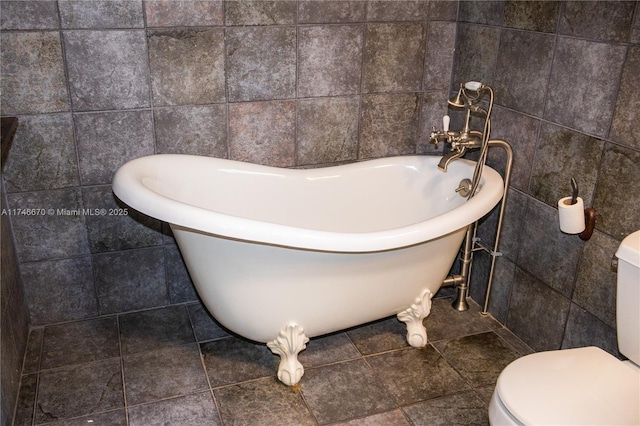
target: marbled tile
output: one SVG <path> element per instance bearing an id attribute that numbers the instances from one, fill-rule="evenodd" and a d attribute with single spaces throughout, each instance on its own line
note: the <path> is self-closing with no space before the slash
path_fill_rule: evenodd
<path id="1" fill-rule="evenodd" d="M 227 28 L 226 33 L 226 78 L 229 102 L 293 98 L 295 94 L 296 62 L 296 27 L 244 27 L 242 28 Z"/>
<path id="2" fill-rule="evenodd" d="M 215 320 L 201 303 L 188 304 L 187 307 L 188 311 L 196 338 L 198 342 L 223 338 L 231 336 L 220 324 L 218 324 Z"/>
<path id="3" fill-rule="evenodd" d="M 295 101 L 271 101 L 268 102 L 229 104 L 229 143 L 230 159 L 273 166 L 284 167 L 295 165 Z"/>
<path id="4" fill-rule="evenodd" d="M 637 5 L 636 7 L 636 11 L 634 21 L 632 25 L 630 37 L 630 42 L 632 43 L 639 44 L 640 42 L 640 13 L 637 12 Z"/>
<path id="5" fill-rule="evenodd" d="M 353 359 L 360 357 L 360 353 L 349 338 L 346 333 L 339 333 L 320 337 L 314 338 L 308 342 L 306 350 L 299 353 L 298 358 L 305 368 L 309 368 Z"/>
<path id="6" fill-rule="evenodd" d="M 493 86 L 496 98 L 501 105 L 535 116 L 541 116 L 544 110 L 545 90 L 551 69 L 555 39 L 554 35 L 545 34 L 515 30 L 503 30 L 501 38 Z"/>
<path id="7" fill-rule="evenodd" d="M 168 244 L 164 246 L 167 277 L 167 284 L 169 292 L 169 299 L 170 303 L 180 303 L 199 300 L 197 294 L 181 254 L 177 246 L 173 244 Z"/>
<path id="8" fill-rule="evenodd" d="M 27 344 L 24 357 L 24 363 L 22 369 L 22 374 L 35 373 L 40 370 L 42 347 L 44 334 L 44 328 L 31 328 L 28 338 Z"/>
<path id="9" fill-rule="evenodd" d="M 23 375 L 21 381 L 20 388 L 18 392 L 13 424 L 15 426 L 29 426 L 33 424 L 33 417 L 36 397 L 38 378 L 38 374 L 30 374 L 28 375 Z"/>
<path id="10" fill-rule="evenodd" d="M 428 6 L 428 11 L 427 18 L 431 21 L 456 21 L 458 14 L 458 2 L 454 1 L 444 0 L 430 0 Z"/>
<path id="11" fill-rule="evenodd" d="M 89 415 L 72 419 L 65 420 L 47 423 L 48 426 L 85 426 L 88 424 L 92 424 L 114 426 L 127 426 L 127 421 L 124 409 L 119 409 L 102 413 Z"/>
<path id="12" fill-rule="evenodd" d="M 628 149 L 612 144 L 605 144 L 605 148 L 598 177 L 598 182 L 594 197 L 593 205 L 597 213 L 596 228 L 610 235 L 616 239 L 620 240 L 640 228 L 640 215 L 637 208 L 640 204 L 640 180 L 636 178 L 640 172 L 640 152 Z"/>
<path id="13" fill-rule="evenodd" d="M 579 187 L 579 195 L 584 201 L 585 207 L 591 206 L 597 178 L 598 168 L 601 160 L 604 142 L 596 138 L 545 122 L 541 127 L 531 179 L 531 194 L 540 200 L 552 206 L 557 206 L 558 199 L 571 195 L 571 188 L 570 179 L 574 177 Z"/>
<path id="14" fill-rule="evenodd" d="M 400 405 L 405 405 L 449 394 L 454 394 L 469 388 L 463 379 L 432 346 L 429 345 L 420 349 L 412 348 L 369 357 L 365 359 L 382 382 L 387 395 L 387 399 L 395 402 Z"/>
<path id="15" fill-rule="evenodd" d="M 74 365 L 40 373 L 39 379 L 37 401 L 37 408 L 35 412 L 35 424 L 75 417 L 122 407 L 124 406 L 122 377 L 120 360 L 116 358 L 78 365 Z"/>
<path id="16" fill-rule="evenodd" d="M 470 22 L 478 24 L 485 24 L 497 26 L 503 25 L 504 21 L 504 14 L 505 2 L 500 0 L 495 1 L 464 1 L 460 2 L 459 16 L 458 19 L 461 22 Z"/>
<path id="17" fill-rule="evenodd" d="M 346 333 L 362 355 L 367 355 L 384 352 L 395 349 L 404 348 L 408 346 L 406 339 L 406 326 L 394 316 L 387 319 L 374 322 L 350 329 Z"/>
<path id="18" fill-rule="evenodd" d="M 160 306 L 168 303 L 168 299 L 165 278 L 164 258 L 162 247 L 97 254 L 92 256 L 95 273 L 95 282 L 101 315 Z"/>
<path id="19" fill-rule="evenodd" d="M 195 394 L 132 407 L 128 409 L 129 417 L 129 424 L 132 426 L 136 425 L 145 426 L 151 424 L 206 426 L 217 426 L 221 424 L 217 409 L 214 401 L 210 392 L 203 392 Z"/>
<path id="20" fill-rule="evenodd" d="M 94 110 L 123 109 L 147 107 L 150 105 L 149 92 L 147 49 L 144 30 L 127 30 L 125 31 L 63 31 L 69 83 L 69 89 L 73 106 L 75 111 Z"/>
<path id="21" fill-rule="evenodd" d="M 455 55 L 456 27 L 458 26 L 453 22 L 430 22 L 427 27 L 426 41 L 427 40 L 424 72 L 423 91 L 449 91 L 451 84 L 451 78 Z M 444 103 L 446 104 L 447 99 L 443 98 Z"/>
<path id="22" fill-rule="evenodd" d="M 453 87 L 458 87 L 460 83 L 471 81 L 479 81 L 483 83 L 491 85 L 495 74 L 495 65 L 497 60 L 501 29 L 494 27 L 489 27 L 460 23 L 457 30 L 458 34 L 453 82 Z M 473 2 L 463 2 L 460 4 L 467 4 Z"/>
<path id="23" fill-rule="evenodd" d="M 494 384 L 502 370 L 510 363 L 519 357 L 516 351 L 495 333 L 489 332 L 454 339 L 436 343 L 436 347 L 459 374 L 475 387 L 479 387 Z"/>
<path id="24" fill-rule="evenodd" d="M 554 33 L 556 29 L 561 3 L 556 1 L 550 1 L 546 0 L 538 1 L 529 1 L 507 0 L 504 6 L 504 25 L 508 27 L 532 31 L 536 31 L 550 33 Z"/>
<path id="25" fill-rule="evenodd" d="M 365 11 L 366 1 L 360 0 L 327 0 L 323 1 L 309 0 L 300 0 L 298 3 L 298 23 L 335 23 L 362 22 L 365 18 Z"/>
<path id="26" fill-rule="evenodd" d="M 411 426 L 411 425 L 401 410 L 397 409 L 395 410 L 386 412 L 352 420 L 350 421 L 342 422 L 334 424 L 334 426 L 373 426 L 382 425 L 405 426 Z"/>
<path id="27" fill-rule="evenodd" d="M 54 325 L 45 327 L 42 354 L 41 370 L 47 369 L 116 357 L 120 357 L 120 351 L 118 335 L 118 326 L 116 317 L 106 317 L 90 320 Z"/>
<path id="28" fill-rule="evenodd" d="M 229 386 L 214 390 L 215 398 L 219 405 L 222 421 L 226 424 L 258 425 L 259 424 L 300 426 L 317 424 L 307 408 L 298 390 L 294 387 L 284 386 L 274 378 L 266 378 L 259 380 L 234 386 Z"/>
<path id="29" fill-rule="evenodd" d="M 77 186 L 79 182 L 76 152 L 73 134 L 73 124 L 70 113 L 26 116 L 19 117 L 19 129 L 16 133 L 3 173 L 7 192 L 29 191 Z"/>
<path id="30" fill-rule="evenodd" d="M 297 165 L 330 163 L 357 159 L 359 103 L 359 97 L 354 96 L 303 100 L 298 101 L 297 116 Z"/>
<path id="31" fill-rule="evenodd" d="M 533 349 L 530 347 L 514 334 L 509 330 L 505 328 L 501 328 L 493 331 L 502 338 L 506 342 L 521 356 L 522 356 L 534 353 Z"/>
<path id="32" fill-rule="evenodd" d="M 395 398 L 387 393 L 383 385 L 376 377 L 373 371 L 363 359 L 328 365 L 323 367 L 305 370 L 305 374 L 301 382 L 301 392 L 308 406 L 318 422 L 322 424 L 331 423 L 374 414 L 389 410 L 396 405 Z"/>
<path id="33" fill-rule="evenodd" d="M 571 305 L 570 301 L 534 277 L 517 267 L 507 320 L 505 325 L 527 344 L 536 351 L 555 350 L 561 347 L 565 327 Z"/>
<path id="34" fill-rule="evenodd" d="M 368 158 L 373 158 L 414 153 L 416 149 L 417 139 L 419 108 L 419 94 L 373 94 L 363 96 L 361 110 L 361 119 L 359 157 L 363 159 Z"/>
<path id="35" fill-rule="evenodd" d="M 427 330 L 427 335 L 430 342 L 453 338 L 453 337 L 488 331 L 501 326 L 489 316 L 482 316 L 480 313 L 480 306 L 469 300 L 469 310 L 461 312 L 453 309 L 451 305 L 453 300 L 445 298 L 440 298 L 432 300 L 431 314 L 422 322 Z"/>
<path id="36" fill-rule="evenodd" d="M 85 0 L 65 0 L 58 2 L 60 13 L 62 28 L 86 28 L 90 29 L 99 28 L 140 28 L 144 27 L 142 7 L 142 0 L 96 0 L 89 2 Z"/>
<path id="37" fill-rule="evenodd" d="M 489 313 L 498 321 L 502 323 L 506 322 L 507 313 L 515 269 L 515 264 L 506 257 L 500 257 L 496 259 L 492 280 L 491 293 L 488 306 Z M 474 254 L 472 271 L 470 285 L 470 295 L 472 299 L 483 305 L 485 300 L 490 268 L 491 255 L 483 251 Z"/>
<path id="38" fill-rule="evenodd" d="M 201 26 L 222 25 L 224 16 L 224 8 L 222 0 L 145 0 L 144 4 L 146 15 L 147 27 L 170 27 Z"/>
<path id="39" fill-rule="evenodd" d="M 619 356 L 617 342 L 616 329 L 604 323 L 587 311 L 572 302 L 562 344 L 562 349 L 590 346 L 595 346 L 599 347 L 615 356 Z"/>
<path id="40" fill-rule="evenodd" d="M 628 42 L 636 1 L 590 1 L 586 2 L 578 1 L 564 2 L 561 9 L 558 32 L 560 34 L 583 38 L 617 42 Z"/>
<path id="41" fill-rule="evenodd" d="M 76 212 L 83 207 L 79 188 L 65 188 L 45 191 L 8 194 L 8 204 L 10 209 L 33 211 L 34 215 L 24 214 L 15 215 L 12 219 L 13 230 L 16 241 L 16 251 L 20 262 L 34 261 L 82 255 L 89 253 L 84 217 Z"/>
<path id="42" fill-rule="evenodd" d="M 531 171 L 533 167 L 537 141 L 540 125 L 540 120 L 499 106 L 495 106 L 492 115 L 492 130 L 491 134 L 492 138 L 502 139 L 508 142 L 511 146 L 513 150 L 513 165 L 510 186 L 525 192 L 529 190 Z M 504 158 L 501 148 L 491 148 L 489 156 L 493 158 L 495 152 L 501 153 L 499 158 Z"/>
<path id="43" fill-rule="evenodd" d="M 420 123 L 418 144 L 417 145 L 417 153 L 422 154 L 429 154 L 442 155 L 445 148 L 445 143 L 439 143 L 437 146 L 430 142 L 432 129 L 434 127 L 438 130 L 443 130 L 443 115 L 448 115 L 447 103 L 447 99 L 449 95 L 449 90 L 443 91 L 432 91 L 423 93 L 419 123 Z"/>
<path id="44" fill-rule="evenodd" d="M 4 0 L 0 5 L 0 30 L 22 30 L 55 29 L 59 28 L 59 22 L 57 4 L 56 0 L 44 1 L 40 0 L 32 1 L 26 1 L 22 0 L 16 1 L 12 1 Z"/>
<path id="45" fill-rule="evenodd" d="M 142 156 L 154 154 L 153 127 L 151 111 L 119 111 L 117 112 L 106 112 L 79 114 L 74 115 L 75 128 L 80 170 L 80 179 L 83 185 L 111 184 L 114 175 L 118 168 L 128 161 Z"/>
<path id="46" fill-rule="evenodd" d="M 574 289 L 575 274 L 584 243 L 574 235 L 565 234 L 560 231 L 557 209 L 543 204 L 536 200 L 530 198 L 527 208 L 523 228 L 520 236 L 521 240 L 518 260 L 518 264 L 543 282 L 567 297 L 571 297 Z"/>
<path id="47" fill-rule="evenodd" d="M 617 96 L 618 80 L 610 77 L 620 75 L 626 51 L 626 46 L 616 45 L 564 37 L 558 37 L 548 89 L 548 95 L 545 108 L 544 117 L 552 121 L 595 136 L 606 137 L 611 121 Z M 575 78 L 577 74 L 581 78 Z"/>
<path id="48" fill-rule="evenodd" d="M 116 198 L 112 191 L 112 186 L 107 186 L 97 186 L 81 188 L 85 208 L 93 212 L 105 212 L 96 214 L 86 215 L 85 220 L 91 253 L 96 253 L 162 245 L 161 221 L 145 215 L 133 209 Z"/>
<path id="49" fill-rule="evenodd" d="M 419 403 L 403 408 L 403 410 L 414 424 L 440 426 L 457 425 L 489 425 L 487 409 L 487 404 L 473 392 L 467 392 L 456 395 L 447 396 Z"/>
<path id="50" fill-rule="evenodd" d="M 119 317 L 121 346 L 123 354 L 128 354 L 158 349 L 171 346 L 176 346 L 196 342 L 185 305 L 175 305 L 173 306 L 121 315 Z"/>
<path id="51" fill-rule="evenodd" d="M 267 1 L 255 0 L 235 0 L 225 2 L 225 24 L 228 26 L 244 26 L 267 25 L 280 25 L 295 24 L 296 20 L 296 2 L 284 0 Z"/>
<path id="52" fill-rule="evenodd" d="M 212 387 L 217 387 L 249 380 L 275 375 L 279 364 L 279 357 L 273 354 L 265 344 L 251 342 L 235 337 L 231 337 L 200 344 L 204 364 Z"/>
<path id="53" fill-rule="evenodd" d="M 420 21 L 425 20 L 428 14 L 428 6 L 429 2 L 425 0 L 403 0 L 399 1 L 375 0 L 370 0 L 367 5 L 367 21 Z"/>
<path id="54" fill-rule="evenodd" d="M 585 243 L 577 274 L 576 287 L 572 297 L 573 302 L 585 309 L 611 327 L 616 327 L 616 306 L 617 274 L 611 268 L 611 261 L 617 250 L 620 242 L 596 230 L 589 241 Z"/>
<path id="55" fill-rule="evenodd" d="M 423 74 L 423 69 L 425 50 L 426 27 L 422 22 L 421 23 L 367 24 L 366 29 L 366 43 L 364 49 L 364 62 L 362 91 L 370 93 L 377 92 L 402 91 L 420 91 Z"/>
<path id="56" fill-rule="evenodd" d="M 87 257 L 76 257 L 76 258 L 43 262 L 32 262 L 21 265 L 22 277 L 26 297 L 31 319 L 31 325 L 39 325 L 98 316 L 98 310 L 94 286 L 91 259 Z"/>
<path id="57" fill-rule="evenodd" d="M 610 132 L 610 138 L 614 141 L 625 144 L 633 148 L 640 149 L 640 120 L 638 120 L 638 110 L 637 106 L 640 105 L 640 80 L 637 75 L 640 75 L 640 46 L 629 46 L 623 72 L 611 129 Z M 636 15 L 640 17 L 640 10 Z"/>
<path id="58" fill-rule="evenodd" d="M 225 101 L 225 84 L 224 31 L 220 28 L 208 29 L 173 29 L 148 31 L 149 60 L 150 66 L 152 91 L 155 105 L 175 105 L 216 103 Z"/>
<path id="59" fill-rule="evenodd" d="M 203 369 L 198 349 L 196 344 L 191 344 L 166 348 L 153 351 L 142 352 L 123 356 L 124 377 L 127 403 L 129 406 L 187 394 L 208 389 L 208 384 Z"/>
<path id="60" fill-rule="evenodd" d="M 331 25 L 319 26 L 299 27 L 298 32 L 298 97 L 329 96 L 355 94 L 359 93 L 361 82 L 361 61 L 363 45 L 363 25 L 347 25 L 341 26 Z"/>
<path id="61" fill-rule="evenodd" d="M 0 41 L 2 48 L 0 52 L 1 74 L 1 92 L 2 114 L 40 113 L 68 111 L 70 106 L 66 85 L 60 36 L 58 32 L 3 32 L 0 36 Z"/>
<path id="62" fill-rule="evenodd" d="M 516 261 L 518 254 L 521 241 L 520 237 L 524 220 L 526 216 L 527 201 L 528 197 L 513 189 L 509 189 L 507 196 L 507 201 L 501 234 L 501 241 L 499 249 L 509 259 Z"/>
<path id="63" fill-rule="evenodd" d="M 221 158 L 226 158 L 228 149 L 227 142 L 227 106 L 222 105 L 193 106 L 186 106 L 154 109 L 154 116 L 156 135 L 156 148 L 158 154 L 183 154 L 200 155 Z"/>

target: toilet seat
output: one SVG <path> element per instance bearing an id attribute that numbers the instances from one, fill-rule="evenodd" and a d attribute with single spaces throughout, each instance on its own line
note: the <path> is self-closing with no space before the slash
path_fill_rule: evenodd
<path id="1" fill-rule="evenodd" d="M 525 425 L 588 425 L 597 424 L 616 425 L 640 425 L 640 370 L 635 366 L 631 368 L 613 356 L 596 347 L 579 348 L 535 353 L 518 359 L 507 366 L 499 376 L 494 395 L 507 411 L 509 416 Z"/>

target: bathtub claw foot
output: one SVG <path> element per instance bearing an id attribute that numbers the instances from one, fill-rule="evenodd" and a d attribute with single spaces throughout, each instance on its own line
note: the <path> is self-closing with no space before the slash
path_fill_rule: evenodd
<path id="1" fill-rule="evenodd" d="M 304 373 L 304 368 L 297 358 L 298 353 L 306 348 L 306 343 L 310 340 L 304 333 L 303 328 L 294 323 L 290 323 L 281 331 L 276 339 L 267 343 L 267 345 L 273 353 L 280 356 L 280 361 L 277 376 L 280 381 L 289 386 L 294 385 L 299 382 Z"/>
<path id="2" fill-rule="evenodd" d="M 423 324 L 422 320 L 429 315 L 431 308 L 431 300 L 433 296 L 430 290 L 426 289 L 421 294 L 415 301 L 415 303 L 409 308 L 397 314 L 397 318 L 406 324 L 407 328 L 407 342 L 413 347 L 424 347 L 427 343 L 427 336 L 426 329 Z"/>

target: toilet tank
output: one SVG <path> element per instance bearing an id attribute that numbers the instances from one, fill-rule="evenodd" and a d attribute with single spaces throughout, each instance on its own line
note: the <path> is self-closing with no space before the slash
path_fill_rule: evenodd
<path id="1" fill-rule="evenodd" d="M 640 231 L 636 231 L 625 238 L 621 243 L 616 253 L 618 260 L 617 285 L 617 331 L 619 352 L 640 366 Z"/>

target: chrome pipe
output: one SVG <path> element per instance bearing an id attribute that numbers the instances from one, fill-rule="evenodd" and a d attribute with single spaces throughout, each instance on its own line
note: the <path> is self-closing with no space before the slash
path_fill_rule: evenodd
<path id="1" fill-rule="evenodd" d="M 493 253 L 497 253 L 499 248 L 501 232 L 506 204 L 509 185 L 513 160 L 513 151 L 509 143 L 503 140 L 488 140 L 488 146 L 498 146 L 504 149 L 507 157 L 506 162 L 504 176 L 504 190 L 499 213 L 498 221 L 496 227 L 495 233 Z M 489 275 L 486 290 L 484 305 L 481 314 L 486 315 L 488 314 L 488 309 L 494 272 L 495 268 L 496 256 L 492 254 L 491 259 Z"/>

